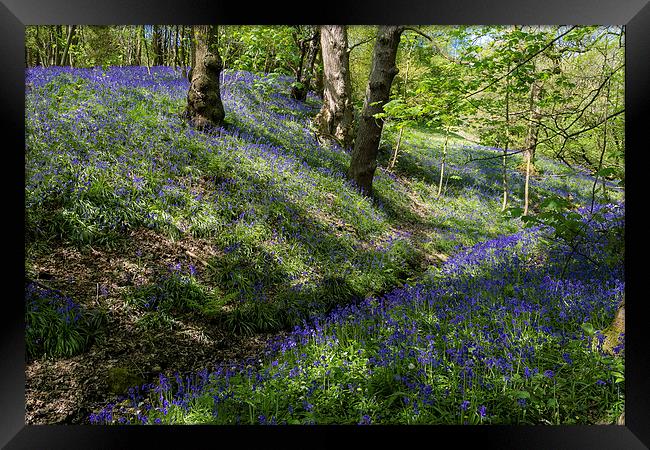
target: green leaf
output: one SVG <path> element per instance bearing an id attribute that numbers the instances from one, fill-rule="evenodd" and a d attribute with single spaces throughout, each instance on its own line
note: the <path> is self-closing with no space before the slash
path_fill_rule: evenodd
<path id="1" fill-rule="evenodd" d="M 625 377 L 623 373 L 622 372 L 614 371 L 616 372 L 612 372 L 613 378 L 614 376 L 615 383 L 621 383 L 625 381 Z"/>
<path id="2" fill-rule="evenodd" d="M 542 209 L 548 209 L 556 211 L 560 211 L 566 209 L 570 206 L 570 202 L 567 200 L 559 196 L 554 196 L 546 198 L 540 205 Z"/>
<path id="3" fill-rule="evenodd" d="M 585 331 L 586 334 L 590 336 L 595 334 L 595 330 L 593 326 L 593 325 L 588 322 L 584 322 L 586 323 L 581 324 L 581 328 Z"/>
<path id="4" fill-rule="evenodd" d="M 507 213 L 513 218 L 521 217 L 523 214 L 523 208 L 519 207 L 513 207 L 506 209 L 505 213 Z"/>
<path id="5" fill-rule="evenodd" d="M 539 222 L 537 218 L 529 215 L 523 215 L 525 216 L 521 216 L 521 221 L 528 225 L 532 225 Z"/>
<path id="6" fill-rule="evenodd" d="M 611 176 L 616 174 L 616 170 L 613 168 L 603 168 L 596 172 L 596 176 L 602 177 L 606 177 Z"/>
<path id="7" fill-rule="evenodd" d="M 515 393 L 515 397 L 519 399 L 529 399 L 530 397 L 530 396 L 529 392 L 525 391 L 516 391 Z"/>

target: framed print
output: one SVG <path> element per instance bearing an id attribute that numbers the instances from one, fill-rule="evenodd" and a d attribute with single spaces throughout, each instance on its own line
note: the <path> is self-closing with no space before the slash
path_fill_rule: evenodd
<path id="1" fill-rule="evenodd" d="M 253 8 L 222 2 L 57 2 L 5 0 L 0 6 L 2 30 L 6 181 L 8 255 L 5 273 L 8 290 L 3 340 L 2 444 L 9 448 L 123 448 L 138 442 L 187 445 L 187 439 L 294 439 L 298 442 L 378 441 L 391 437 L 505 448 L 645 448 L 650 444 L 647 351 L 644 347 L 641 253 L 643 141 L 650 72 L 650 8 L 645 1 L 515 1 L 360 2 L 353 5 L 264 5 Z"/>

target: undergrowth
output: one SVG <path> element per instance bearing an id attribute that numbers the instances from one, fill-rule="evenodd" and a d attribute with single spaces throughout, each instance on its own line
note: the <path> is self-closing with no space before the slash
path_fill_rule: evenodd
<path id="1" fill-rule="evenodd" d="M 267 360 L 228 365 L 190 375 L 163 374 L 157 383 L 132 389 L 130 397 L 91 416 L 94 423 L 590 423 L 615 417 L 623 409 L 623 345 L 613 355 L 593 346 L 612 318 L 623 291 L 621 226 L 600 228 L 622 220 L 624 209 L 610 206 L 587 220 L 576 239 L 546 230 L 557 211 L 529 230 L 512 214 L 501 214 L 501 150 L 471 145 L 457 138 L 449 145 L 441 196 L 438 192 L 443 136 L 432 130 L 404 129 L 402 151 L 393 172 L 384 167 L 393 137 L 386 133 L 374 183 L 375 199 L 365 198 L 345 178 L 350 150 L 318 143 L 308 123 L 321 104 L 313 95 L 304 104 L 288 97 L 291 79 L 225 71 L 221 94 L 227 114 L 225 127 L 207 135 L 189 128 L 181 116 L 189 82 L 172 68 L 111 67 L 106 69 L 32 68 L 25 72 L 31 88 L 26 95 L 26 253 L 31 259 L 58 246 L 118 248 L 129 243 L 129 232 L 146 227 L 167 238 L 199 237 L 213 244 L 214 254 L 197 273 L 195 266 L 158 267 L 151 281 L 125 290 L 120 300 L 144 333 L 169 329 L 191 314 L 239 334 L 294 330 L 287 340 L 271 344 Z M 26 289 L 27 310 L 29 354 L 72 355 L 88 347 L 93 326 L 76 316 L 80 306 L 57 299 L 38 300 Z M 537 214 L 553 198 L 572 196 L 573 224 L 587 217 L 593 180 L 588 174 L 567 169 L 540 155 L 531 185 L 532 210 Z M 511 208 L 523 204 L 523 177 L 514 158 L 508 160 Z M 597 200 L 623 202 L 623 192 L 608 183 Z"/>
<path id="2" fill-rule="evenodd" d="M 313 318 L 284 338 L 270 341 L 265 360 L 220 365 L 213 370 L 171 378 L 161 375 L 158 382 L 141 386 L 118 404 L 112 403 L 90 417 L 92 423 L 229 424 L 573 424 L 613 423 L 624 408 L 624 334 L 619 335 L 619 344 L 607 351 L 603 346 L 603 330 L 608 327 L 624 294 L 623 271 L 602 248 L 616 249 L 611 241 L 581 248 L 584 257 L 573 258 L 570 248 L 561 242 L 550 243 L 551 230 L 537 227 L 477 244 L 454 255 L 423 282 L 335 309 L 331 314 Z M 609 217 L 609 225 L 595 224 L 585 215 L 592 232 L 623 226 L 624 209 L 614 204 L 600 211 Z M 563 276 L 565 262 L 570 255 L 572 268 Z M 603 234 L 605 242 L 614 239 L 614 235 Z M 136 411 L 135 405 L 147 405 Z"/>

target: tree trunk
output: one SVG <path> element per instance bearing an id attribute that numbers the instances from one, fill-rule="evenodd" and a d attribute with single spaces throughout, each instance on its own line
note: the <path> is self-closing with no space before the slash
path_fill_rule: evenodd
<path id="1" fill-rule="evenodd" d="M 35 42 L 36 42 L 35 51 L 36 51 L 35 58 L 35 66 L 37 66 L 41 65 L 41 46 L 39 36 L 39 27 L 37 26 L 35 27 L 36 31 Z"/>
<path id="2" fill-rule="evenodd" d="M 348 172 L 348 177 L 354 181 L 364 194 L 368 196 L 372 196 L 372 183 L 377 164 L 376 159 L 383 126 L 383 120 L 374 116 L 383 111 L 383 105 L 388 101 L 392 82 L 398 71 L 395 63 L 397 50 L 403 28 L 399 26 L 379 26 L 373 54 L 372 66 L 359 126 Z"/>
<path id="3" fill-rule="evenodd" d="M 205 130 L 222 125 L 225 114 L 220 95 L 220 75 L 222 68 L 222 64 L 217 47 L 217 26 L 193 26 L 193 46 L 194 62 L 191 72 L 191 81 L 188 93 L 186 110 L 190 123 L 198 129 Z"/>
<path id="4" fill-rule="evenodd" d="M 55 57 L 56 47 L 56 39 L 54 35 L 54 27 L 49 27 L 49 31 L 48 36 L 49 37 L 47 49 L 48 51 L 48 66 L 54 66 L 56 63 Z"/>
<path id="5" fill-rule="evenodd" d="M 399 130 L 397 142 L 393 152 L 393 155 L 389 164 L 388 169 L 391 170 L 393 169 L 395 165 L 397 160 L 401 142 L 403 133 L 404 125 L 402 125 Z M 406 69 L 405 72 L 403 84 L 403 99 L 406 103 L 407 95 L 407 88 L 409 71 L 410 61 L 411 54 L 412 48 L 409 48 L 407 55 Z"/>
<path id="6" fill-rule="evenodd" d="M 506 79 L 505 108 L 505 123 L 506 127 L 505 138 L 505 144 L 503 149 L 502 166 L 502 184 L 503 190 L 502 207 L 501 211 L 505 211 L 507 207 L 509 198 L 509 193 L 507 173 L 507 154 L 510 141 L 510 135 L 509 120 L 510 122 L 509 110 L 510 102 L 509 104 L 510 79 L 508 75 Z M 510 64 L 508 64 L 508 74 L 510 71 Z"/>
<path id="7" fill-rule="evenodd" d="M 306 71 L 303 72 L 303 76 L 304 94 L 302 98 L 303 102 L 305 100 L 308 91 L 311 84 L 311 81 L 314 76 L 316 59 L 319 53 L 320 45 L 320 31 L 317 27 L 314 32 L 313 37 L 310 41 L 309 46 Z"/>
<path id="8" fill-rule="evenodd" d="M 180 56 L 182 68 L 182 72 L 187 79 L 189 75 L 188 72 L 188 67 L 189 65 L 187 61 L 187 54 L 185 44 L 185 26 L 183 25 L 181 26 L 180 45 Z"/>
<path id="9" fill-rule="evenodd" d="M 125 60 L 123 60 L 124 65 L 131 66 L 133 65 L 133 54 L 132 47 L 133 49 L 131 35 L 129 26 L 123 26 L 120 31 L 123 37 L 124 47 L 124 51 L 126 54 Z"/>
<path id="10" fill-rule="evenodd" d="M 525 152 L 526 162 L 526 172 L 524 188 L 524 209 L 523 214 L 524 216 L 528 214 L 529 202 L 529 183 L 531 167 L 531 152 Z"/>
<path id="11" fill-rule="evenodd" d="M 175 70 L 180 66 L 179 53 L 179 40 L 180 34 L 178 25 L 175 25 L 175 29 L 174 48 L 174 70 Z"/>
<path id="12" fill-rule="evenodd" d="M 526 167 L 526 172 L 524 188 L 524 215 L 527 215 L 529 204 L 529 182 L 532 168 L 534 164 L 534 157 L 538 138 L 539 122 L 541 114 L 538 104 L 541 94 L 541 83 L 535 82 L 531 85 L 531 96 L 530 100 L 531 114 L 526 142 L 524 155 Z"/>
<path id="13" fill-rule="evenodd" d="M 72 36 L 72 39 L 69 51 L 68 52 L 69 66 L 74 67 L 73 54 L 75 52 L 71 51 L 74 47 L 75 49 L 80 47 L 82 31 L 82 27 L 76 27 L 76 29 Z"/>
<path id="14" fill-rule="evenodd" d="M 154 25 L 153 28 L 152 42 L 153 64 L 155 66 L 162 65 L 163 61 L 162 48 L 162 37 L 160 33 L 160 28 L 158 25 Z"/>
<path id="15" fill-rule="evenodd" d="M 141 30 L 141 34 L 142 44 L 144 47 L 145 51 L 145 55 L 147 63 L 146 62 L 147 69 L 149 76 L 151 73 L 150 69 L 151 65 L 151 62 L 145 34 L 145 26 L 143 25 Z"/>
<path id="16" fill-rule="evenodd" d="M 64 34 L 62 25 L 58 25 L 54 27 L 55 50 L 54 53 L 54 65 L 60 65 L 60 58 L 62 50 L 61 47 L 61 43 L 63 34 Z"/>
<path id="17" fill-rule="evenodd" d="M 323 96 L 324 84 L 324 79 L 322 59 L 322 49 L 320 49 L 321 46 L 319 45 L 319 50 L 317 53 L 317 58 L 315 62 L 314 75 L 311 82 L 311 88 L 322 100 Z"/>
<path id="18" fill-rule="evenodd" d="M 392 157 L 389 164 L 388 169 L 392 171 L 394 167 L 396 164 L 400 147 L 403 133 L 404 126 L 401 126 L 399 130 L 398 138 L 396 144 Z"/>
<path id="19" fill-rule="evenodd" d="M 171 29 L 167 26 L 163 26 L 163 30 L 162 53 L 163 57 L 162 64 L 165 65 L 169 65 L 170 57 L 170 45 L 171 37 L 170 39 Z"/>
<path id="20" fill-rule="evenodd" d="M 291 92 L 291 97 L 304 102 L 308 92 L 313 74 L 315 61 L 319 49 L 320 33 L 317 27 L 310 39 L 304 43 L 304 49 L 301 47 L 301 61 L 296 78 L 297 86 L 292 87 Z"/>
<path id="21" fill-rule="evenodd" d="M 196 48 L 194 36 L 194 27 L 190 27 L 190 45 L 189 66 L 188 77 L 191 82 L 191 73 L 193 68 L 196 64 Z"/>
<path id="22" fill-rule="evenodd" d="M 445 141 L 444 141 L 440 175 L 439 184 L 437 194 L 437 198 L 441 197 L 442 189 L 446 161 L 447 153 L 447 149 L 449 134 L 449 127 L 446 127 Z"/>
<path id="23" fill-rule="evenodd" d="M 294 74 L 296 79 L 296 84 L 301 82 L 307 50 L 307 39 L 298 39 L 298 34 L 300 31 L 300 27 L 296 26 L 293 33 L 294 41 L 296 44 L 300 53 L 299 64 L 294 70 Z M 293 99 L 297 98 L 297 95 L 300 95 L 298 90 L 295 85 L 291 90 L 291 95 Z"/>
<path id="24" fill-rule="evenodd" d="M 353 108 L 351 98 L 351 88 L 347 32 L 346 27 L 342 25 L 326 25 L 321 27 L 320 33 L 324 75 L 323 80 L 324 87 L 323 92 L 323 106 L 314 120 L 320 135 L 337 140 L 344 147 L 349 148 L 352 142 Z"/>
<path id="25" fill-rule="evenodd" d="M 142 60 L 141 43 L 140 34 L 137 26 L 134 27 L 135 37 L 135 65 L 138 66 L 142 65 Z"/>
<path id="26" fill-rule="evenodd" d="M 71 45 L 73 35 L 75 31 L 76 26 L 75 25 L 71 25 L 68 29 L 67 37 L 66 41 L 66 45 L 64 49 L 63 54 L 60 61 L 60 65 L 63 66 L 68 55 L 69 50 Z"/>
<path id="27" fill-rule="evenodd" d="M 528 132 L 525 147 L 525 153 L 529 154 L 531 163 L 534 165 L 536 147 L 538 138 L 539 124 L 541 117 L 541 111 L 538 103 L 540 99 L 542 86 L 540 82 L 533 82 L 531 89 L 530 106 L 531 110 L 530 121 L 528 127 Z M 524 154 L 524 158 L 528 161 L 528 156 Z"/>

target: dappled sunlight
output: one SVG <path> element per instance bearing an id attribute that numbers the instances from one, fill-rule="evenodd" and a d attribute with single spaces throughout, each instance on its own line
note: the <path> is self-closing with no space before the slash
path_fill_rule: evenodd
<path id="1" fill-rule="evenodd" d="M 369 197 L 348 176 L 352 150 L 318 135 L 313 121 L 323 102 L 311 90 L 303 102 L 291 97 L 298 83 L 292 71 L 260 73 L 257 54 L 228 59 L 218 81 L 226 116 L 222 126 L 203 132 L 188 125 L 185 109 L 190 82 L 180 65 L 26 68 L 25 217 L 28 423 L 162 424 L 596 424 L 620 414 L 624 404 L 624 333 L 611 330 L 626 288 L 623 265 L 625 214 L 624 188 L 616 183 L 617 172 L 609 167 L 594 180 L 595 168 L 570 167 L 553 157 L 550 144 L 540 145 L 527 195 L 520 151 L 524 135 L 522 111 L 508 110 L 505 134 L 497 129 L 502 118 L 501 91 L 487 92 L 484 109 L 469 124 L 450 117 L 460 100 L 445 96 L 461 92 L 457 85 L 437 85 L 434 75 L 443 63 L 422 46 L 410 64 L 422 66 L 409 82 L 405 74 L 390 96 L 409 106 L 407 116 L 387 117 Z M 506 142 L 509 203 L 502 212 L 503 151 L 495 142 Z M 516 94 L 522 109 L 529 91 L 520 87 Z M 399 138 L 400 151 L 394 168 L 388 165 Z M 293 28 L 283 29 L 274 39 L 290 40 Z M 531 215 L 519 212 L 529 200 Z M 477 137 L 485 146 L 461 136 Z M 59 331 L 48 334 L 48 323 Z"/>

